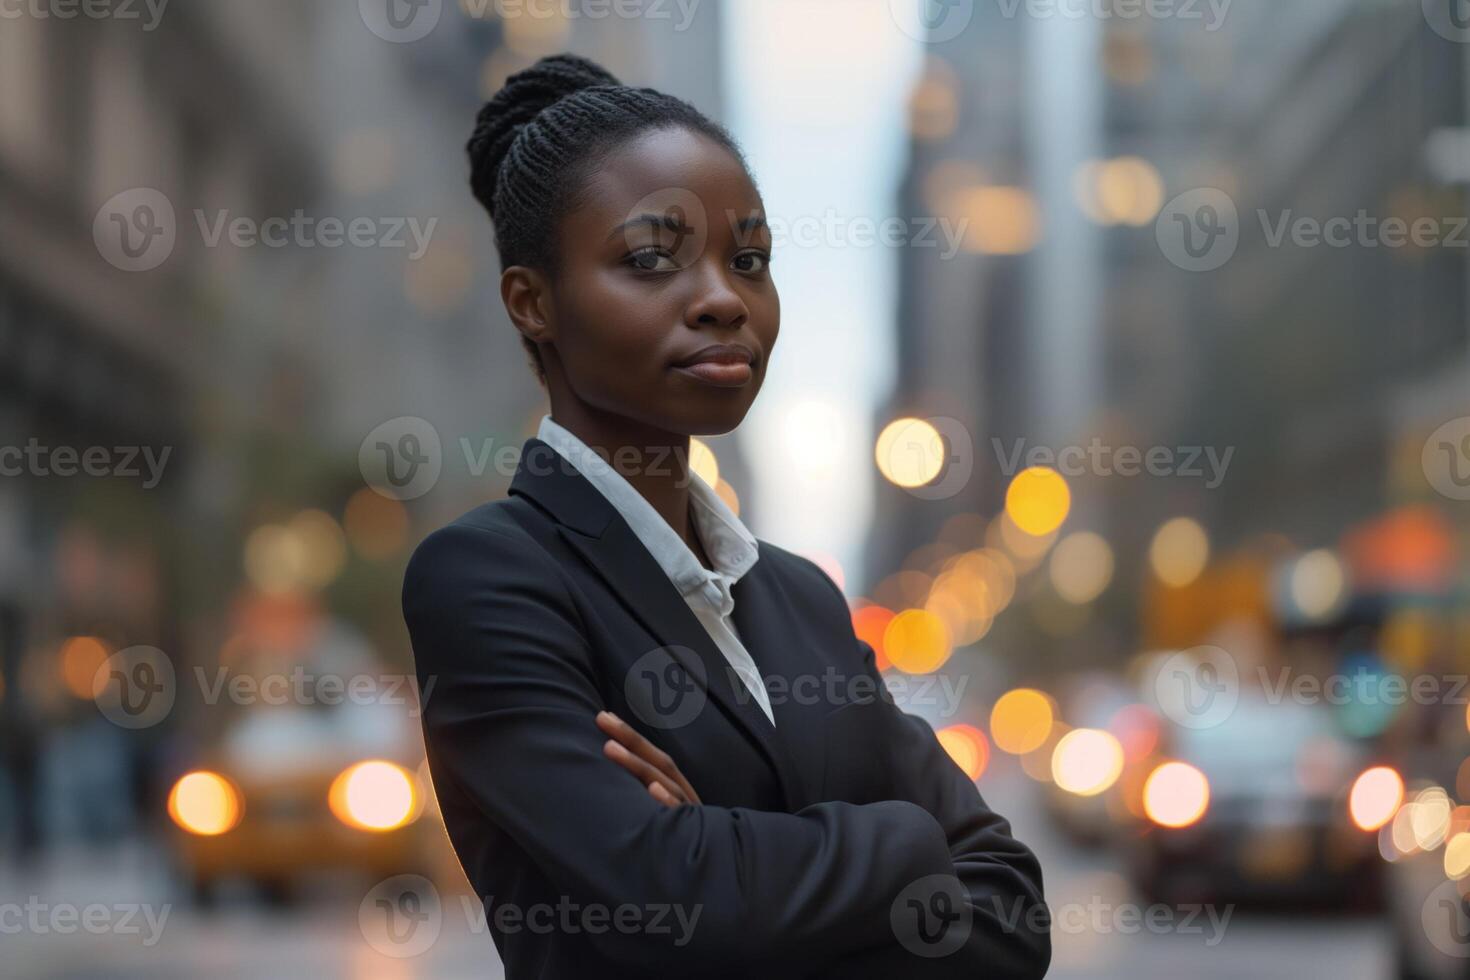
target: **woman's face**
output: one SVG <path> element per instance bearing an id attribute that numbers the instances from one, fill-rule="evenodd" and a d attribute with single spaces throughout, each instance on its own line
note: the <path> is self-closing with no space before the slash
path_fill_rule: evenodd
<path id="1" fill-rule="evenodd" d="M 587 406 L 671 433 L 690 435 L 726 433 L 741 423 L 759 391 L 779 329 L 779 299 L 769 268 L 771 241 L 760 197 L 740 162 L 716 142 L 683 128 L 649 131 L 603 158 L 560 226 L 560 268 L 550 288 L 554 355 L 546 360 L 553 396 L 562 384 Z M 721 364 L 688 365 L 689 360 L 716 345 L 743 348 L 750 354 L 748 366 L 727 350 Z"/>

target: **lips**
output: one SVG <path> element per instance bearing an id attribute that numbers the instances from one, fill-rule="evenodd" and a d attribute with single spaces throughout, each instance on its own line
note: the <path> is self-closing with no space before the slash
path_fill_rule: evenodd
<path id="1" fill-rule="evenodd" d="M 731 344 L 729 345 L 714 345 L 704 348 L 687 358 L 676 363 L 676 367 L 690 367 L 701 364 L 711 364 L 734 365 L 743 364 L 749 366 L 754 360 L 754 352 L 742 344 Z"/>
<path id="2" fill-rule="evenodd" d="M 705 383 L 720 387 L 739 387 L 749 382 L 753 377 L 754 352 L 743 344 L 708 346 L 673 366 L 679 372 Z"/>

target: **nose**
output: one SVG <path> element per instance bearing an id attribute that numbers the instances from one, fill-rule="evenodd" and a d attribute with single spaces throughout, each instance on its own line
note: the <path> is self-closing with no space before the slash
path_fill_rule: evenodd
<path id="1" fill-rule="evenodd" d="M 749 318 L 749 311 L 743 299 L 727 278 L 725 271 L 712 262 L 704 262 L 694 293 L 686 309 L 685 317 L 686 325 L 694 329 L 716 327 L 732 328 L 742 326 Z"/>

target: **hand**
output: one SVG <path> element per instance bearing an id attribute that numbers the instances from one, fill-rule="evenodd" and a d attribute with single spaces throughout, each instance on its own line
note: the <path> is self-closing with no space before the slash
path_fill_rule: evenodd
<path id="1" fill-rule="evenodd" d="M 654 798 L 668 807 L 676 807 L 684 803 L 700 804 L 700 799 L 668 754 L 655 746 L 642 735 L 612 712 L 600 711 L 596 717 L 598 727 L 611 737 L 604 745 L 605 754 L 623 767 L 642 782 Z"/>

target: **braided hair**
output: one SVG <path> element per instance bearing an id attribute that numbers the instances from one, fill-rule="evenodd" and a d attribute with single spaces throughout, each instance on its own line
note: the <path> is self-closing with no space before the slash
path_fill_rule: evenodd
<path id="1" fill-rule="evenodd" d="M 542 58 L 532 66 L 513 75 L 478 112 L 475 129 L 468 142 L 471 190 L 492 218 L 502 271 L 519 264 L 556 273 L 560 217 L 576 206 L 579 195 L 598 160 L 617 147 L 647 131 L 682 127 L 711 138 L 747 167 L 744 156 L 728 131 L 685 101 L 653 89 L 623 85 L 605 69 L 588 59 L 565 53 Z M 539 380 L 545 385 L 545 370 L 536 343 L 521 336 Z"/>

